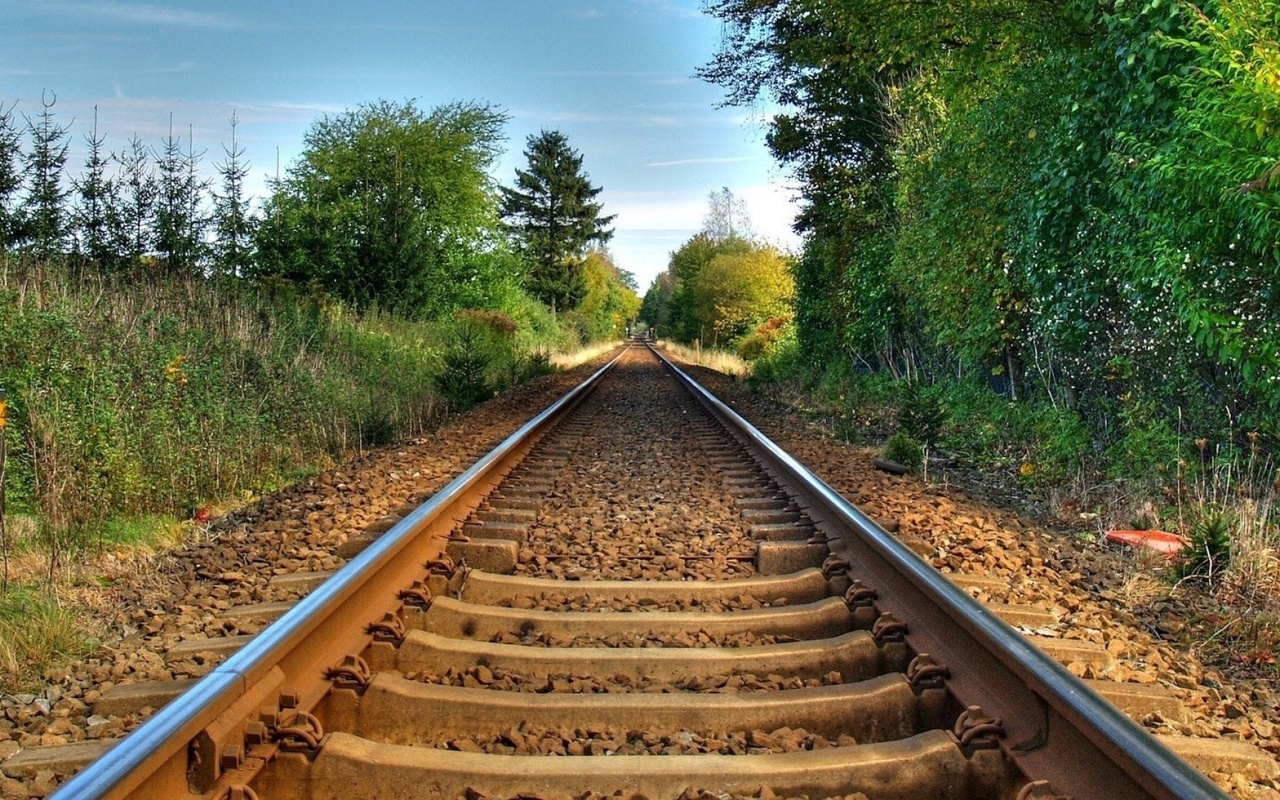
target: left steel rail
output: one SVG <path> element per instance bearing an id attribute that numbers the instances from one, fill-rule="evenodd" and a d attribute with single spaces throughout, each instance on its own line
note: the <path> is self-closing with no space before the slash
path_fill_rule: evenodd
<path id="1" fill-rule="evenodd" d="M 313 709 L 329 689 L 328 670 L 347 653 L 359 654 L 372 638 L 367 624 L 402 605 L 397 593 L 423 576 L 425 562 L 442 554 L 444 540 L 457 519 L 465 518 L 528 451 L 587 395 L 621 358 L 620 354 L 520 428 L 418 508 L 405 517 L 279 619 L 101 757 L 68 781 L 52 796 L 58 800 L 199 797 L 225 791 L 226 783 L 246 784 L 266 761 L 253 755 L 228 758 L 227 748 L 242 740 L 263 706 Z M 192 775 L 202 774 L 214 784 L 192 788 Z"/>

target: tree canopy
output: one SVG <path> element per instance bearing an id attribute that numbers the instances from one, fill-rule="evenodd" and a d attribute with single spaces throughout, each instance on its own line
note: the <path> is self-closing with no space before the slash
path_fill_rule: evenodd
<path id="1" fill-rule="evenodd" d="M 602 188 L 592 186 L 589 177 L 582 169 L 583 157 L 569 146 L 567 138 L 558 131 L 543 131 L 528 138 L 525 153 L 528 169 L 517 169 L 515 187 L 502 187 L 502 215 L 528 266 L 527 286 L 536 297 L 557 308 L 566 309 L 578 304 L 585 292 L 583 265 L 588 246 L 606 244 L 613 235 L 609 225 L 615 217 L 602 215 L 602 205 L 595 200 Z"/>
<path id="2" fill-rule="evenodd" d="M 807 236 L 797 268 L 796 320 L 803 352 L 884 369 L 998 375 L 1018 395 L 1029 389 L 1107 418 L 1137 393 L 1172 408 L 1224 408 L 1229 418 L 1266 426 L 1280 404 L 1280 305 L 1275 299 L 1280 232 L 1280 83 L 1280 59 L 1271 0 L 1220 0 L 1200 6 L 1163 0 L 1114 3 L 1097 0 L 944 0 L 925 4 L 859 0 L 715 0 L 708 7 L 725 25 L 721 47 L 701 75 L 725 87 L 730 103 L 751 103 L 767 95 L 784 105 L 767 132 L 770 149 L 791 170 L 806 202 L 796 227 Z"/>
<path id="3" fill-rule="evenodd" d="M 770 318 L 790 316 L 795 289 L 791 259 L 772 246 L 748 238 L 751 223 L 744 204 L 725 188 L 710 193 L 704 227 L 671 254 L 667 270 L 656 278 L 643 299 L 641 314 L 647 324 L 656 327 L 660 336 L 727 346 Z"/>
<path id="4" fill-rule="evenodd" d="M 317 285 L 359 306 L 377 305 L 413 315 L 430 315 L 467 302 L 494 280 L 492 251 L 499 245 L 496 191 L 488 172 L 500 151 L 505 115 L 485 104 L 457 102 L 423 112 L 412 101 L 400 104 L 381 101 L 316 121 L 305 137 L 303 154 L 274 188 L 258 232 L 259 272 Z"/>

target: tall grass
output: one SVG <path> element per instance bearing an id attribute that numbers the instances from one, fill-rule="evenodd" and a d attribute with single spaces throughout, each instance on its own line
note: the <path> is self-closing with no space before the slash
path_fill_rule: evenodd
<path id="1" fill-rule="evenodd" d="M 668 340 L 661 340 L 658 344 L 659 348 L 671 354 L 677 359 L 686 363 L 704 367 L 726 374 L 744 377 L 750 373 L 750 368 L 746 361 L 736 354 L 725 350 L 702 347 L 700 343 L 696 343 L 692 346 L 687 346 Z"/>
<path id="2" fill-rule="evenodd" d="M 0 258 L 0 384 L 7 389 L 10 407 L 8 491 L 10 511 L 36 516 L 54 563 L 74 549 L 97 543 L 106 519 L 154 514 L 184 516 L 208 501 L 280 485 L 291 475 L 323 467 L 369 446 L 416 435 L 435 425 L 447 409 L 435 385 L 456 323 L 410 321 L 373 311 L 356 316 L 322 293 L 301 291 L 286 285 L 170 279 L 111 278 L 10 258 Z"/>

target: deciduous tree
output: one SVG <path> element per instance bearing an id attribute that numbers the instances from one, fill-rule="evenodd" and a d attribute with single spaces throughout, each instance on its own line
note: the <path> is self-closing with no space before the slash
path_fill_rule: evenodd
<path id="1" fill-rule="evenodd" d="M 359 306 L 378 305 L 408 314 L 431 315 L 450 310 L 490 281 L 498 228 L 496 194 L 488 172 L 499 152 L 504 115 L 488 105 L 458 102 L 424 112 L 411 103 L 380 101 L 315 122 L 304 138 L 304 153 L 274 187 L 257 234 L 258 272 L 302 282 L 313 282 Z"/>

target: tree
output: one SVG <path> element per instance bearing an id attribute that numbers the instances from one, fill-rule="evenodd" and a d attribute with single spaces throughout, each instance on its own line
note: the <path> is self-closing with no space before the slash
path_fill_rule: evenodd
<path id="1" fill-rule="evenodd" d="M 215 269 L 231 276 L 241 276 L 248 272 L 252 264 L 254 221 L 250 213 L 249 201 L 244 195 L 244 183 L 249 173 L 250 165 L 244 158 L 245 149 L 236 142 L 238 118 L 234 112 L 230 120 L 231 132 L 231 145 L 224 147 L 225 160 L 215 166 L 222 180 L 221 191 L 214 193 L 213 218 Z"/>
<path id="2" fill-rule="evenodd" d="M 674 275 L 668 270 L 657 275 L 643 297 L 642 305 L 639 314 L 642 321 L 647 325 L 656 329 L 658 336 L 669 337 L 673 335 L 673 327 L 671 323 L 672 309 L 676 283 Z"/>
<path id="3" fill-rule="evenodd" d="M 452 103 L 425 113 L 411 103 L 378 102 L 315 122 L 304 138 L 304 151 L 285 177 L 274 184 L 257 233 L 258 272 L 305 283 L 312 282 L 362 308 L 376 304 L 413 316 L 432 316 L 454 309 L 462 299 L 484 291 L 481 285 L 491 281 L 498 236 L 497 200 L 488 171 L 499 153 L 505 115 L 482 103 Z"/>
<path id="4" fill-rule="evenodd" d="M 533 294 L 555 308 L 569 308 L 581 300 L 584 290 L 582 274 L 583 259 L 589 244 L 606 244 L 613 234 L 609 227 L 615 216 L 601 216 L 602 205 L 594 200 L 602 188 L 592 186 L 588 175 L 582 172 L 583 157 L 572 149 L 561 132 L 545 131 L 529 137 L 525 151 L 528 170 L 517 169 L 515 188 L 502 187 L 502 214 L 529 266 L 528 287 Z"/>
<path id="5" fill-rule="evenodd" d="M 181 138 L 174 135 L 171 116 L 168 136 L 163 141 L 160 151 L 155 154 L 157 169 L 157 199 L 155 219 L 155 246 L 161 260 L 161 267 L 170 275 L 189 275 L 198 273 L 203 249 L 203 236 L 206 220 L 202 211 L 202 198 L 208 183 L 197 174 L 198 163 L 204 152 L 195 153 L 189 132 L 187 151 L 183 152 Z"/>
<path id="6" fill-rule="evenodd" d="M 69 149 L 68 127 L 54 124 L 53 108 L 56 103 L 56 95 L 51 95 L 51 99 L 42 99 L 43 108 L 37 122 L 28 117 L 27 125 L 32 144 L 24 163 L 28 181 L 28 191 L 23 214 L 26 220 L 30 245 L 39 257 L 48 258 L 63 254 L 66 250 L 68 227 L 64 205 L 68 194 L 62 183 L 63 172 Z"/>
<path id="7" fill-rule="evenodd" d="M 20 137 L 13 115 L 14 105 L 6 109 L 0 103 L 0 253 L 4 253 L 21 239 L 21 219 L 14 201 L 22 182 L 22 174 L 19 165 L 22 159 L 20 147 Z"/>
<path id="8" fill-rule="evenodd" d="M 84 136 L 88 151 L 82 176 L 72 181 L 78 202 L 71 218 L 80 254 L 98 266 L 111 267 L 120 255 L 121 227 L 117 212 L 117 184 L 107 174 L 109 157 L 104 151 L 105 136 L 98 134 L 97 106 L 95 106 L 93 134 Z"/>
<path id="9" fill-rule="evenodd" d="M 746 239 L 753 238 L 751 222 L 745 202 L 735 197 L 728 187 L 724 187 L 720 190 L 711 192 L 708 197 L 708 211 L 703 224 L 703 231 L 717 241 L 738 237 Z"/>
<path id="10" fill-rule="evenodd" d="M 120 170 L 119 179 L 121 194 L 120 217 L 126 254 L 131 266 L 138 266 L 144 257 L 152 252 L 154 240 L 155 211 L 158 189 L 148 150 L 135 133 L 128 143 L 128 148 L 114 155 Z"/>
<path id="11" fill-rule="evenodd" d="M 600 340 L 620 337 L 625 334 L 626 325 L 634 320 L 639 313 L 641 302 L 634 289 L 628 282 L 629 274 L 617 267 L 607 250 L 597 248 L 590 251 L 584 260 L 583 273 L 585 289 L 583 299 L 574 311 L 583 321 L 587 340 Z"/>
<path id="12" fill-rule="evenodd" d="M 728 344 L 767 319 L 789 314 L 795 286 L 788 260 L 770 246 L 754 246 L 747 252 L 717 254 L 698 274 L 691 288 L 693 317 L 700 331 L 708 332 L 717 344 Z"/>

